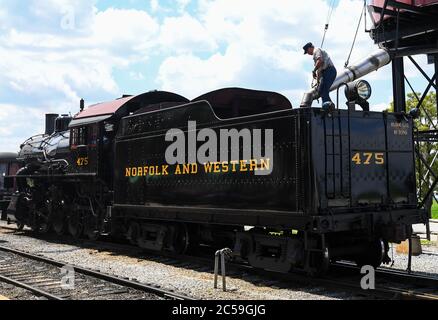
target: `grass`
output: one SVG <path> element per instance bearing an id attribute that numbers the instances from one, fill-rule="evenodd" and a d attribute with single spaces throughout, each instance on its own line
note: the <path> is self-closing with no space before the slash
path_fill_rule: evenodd
<path id="1" fill-rule="evenodd" d="M 427 240 L 421 240 L 421 244 L 424 246 L 428 246 L 432 245 L 432 242 Z"/>
<path id="2" fill-rule="evenodd" d="M 438 203 L 436 202 L 434 202 L 432 209 L 432 218 L 434 219 L 438 219 Z"/>

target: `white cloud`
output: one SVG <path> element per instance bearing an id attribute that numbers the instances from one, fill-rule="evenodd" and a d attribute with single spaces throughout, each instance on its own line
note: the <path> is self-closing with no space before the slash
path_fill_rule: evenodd
<path id="1" fill-rule="evenodd" d="M 206 51 L 210 52 L 216 50 L 218 47 L 213 37 L 203 25 L 196 19 L 186 14 L 179 17 L 171 17 L 164 20 L 159 38 L 159 43 L 162 47 L 164 49 L 171 52 L 193 52 Z"/>
<path id="2" fill-rule="evenodd" d="M 46 2 L 32 1 L 29 5 L 27 14 L 35 19 L 32 24 L 37 27 L 23 26 L 20 19 L 13 19 L 18 12 L 10 11 L 20 4 L 14 3 L 1 9 L 0 15 L 10 16 L 0 36 L 0 85 L 3 89 L 0 93 L 0 103 L 5 119 L 15 119 L 11 121 L 3 121 L 0 126 L 2 130 L 0 136 L 3 150 L 8 143 L 4 143 L 7 135 L 12 132 L 21 140 L 39 131 L 34 131 L 39 126 L 24 126 L 30 119 L 17 116 L 13 109 L 14 105 L 19 110 L 37 112 L 42 116 L 52 108 L 61 113 L 76 112 L 79 100 L 83 97 L 90 101 L 100 97 L 114 97 L 121 94 L 113 73 L 116 68 L 123 68 L 129 72 L 129 66 L 136 63 L 146 62 L 159 30 L 159 25 L 146 11 L 115 9 L 111 8 L 104 11 L 97 11 L 92 2 L 61 0 L 51 0 Z M 82 13 L 76 17 L 78 29 L 64 30 L 59 26 L 66 9 L 74 4 L 75 14 Z M 14 125 L 25 127 L 21 132 L 15 131 Z M 134 75 L 139 79 L 141 72 Z"/>
<path id="3" fill-rule="evenodd" d="M 177 3 L 179 7 L 179 9 L 181 12 L 185 12 L 184 11 L 188 5 L 193 1 L 191 0 L 176 0 Z"/>
<path id="4" fill-rule="evenodd" d="M 92 26 L 93 34 L 87 41 L 93 41 L 88 44 L 97 47 L 104 46 L 116 51 L 115 53 L 144 54 L 146 49 L 152 47 L 152 42 L 154 37 L 157 33 L 159 28 L 158 24 L 146 11 L 113 9 L 111 8 L 105 11 L 97 13 Z M 122 57 L 127 58 L 124 54 Z"/>
<path id="5" fill-rule="evenodd" d="M 160 9 L 160 5 L 158 0 L 151 0 L 150 2 L 150 6 L 151 10 L 154 14 L 156 12 Z"/>
<path id="6" fill-rule="evenodd" d="M 163 90 L 176 91 L 193 98 L 200 95 L 204 92 L 228 85 L 232 85 L 236 74 L 240 71 L 243 66 L 244 61 L 238 56 L 231 58 L 233 55 L 224 56 L 220 54 L 216 54 L 205 60 L 201 59 L 193 55 L 182 55 L 166 59 L 160 67 L 158 79 L 162 84 Z"/>
<path id="7" fill-rule="evenodd" d="M 145 76 L 140 72 L 131 71 L 129 74 L 131 79 L 138 81 L 146 79 L 145 78 Z"/>
<path id="8" fill-rule="evenodd" d="M 127 66 L 134 62 L 148 60 L 147 49 L 151 47 L 154 35 L 158 32 L 158 24 L 145 11 L 108 9 L 95 15 L 89 27 L 91 33 L 72 36 L 60 34 L 32 33 L 28 31 L 19 31 L 12 29 L 0 38 L 3 45 L 0 51 L 0 83 L 9 84 L 17 91 L 32 94 L 43 91 L 63 94 L 68 102 L 78 101 L 81 92 L 97 91 L 117 94 L 118 88 L 111 71 L 116 67 Z"/>
<path id="9" fill-rule="evenodd" d="M 42 132 L 44 123 L 43 118 L 44 116 L 39 108 L 20 107 L 15 105 L 5 104 L 0 104 L 0 150 L 5 151 L 18 151 L 20 144 L 24 142 L 23 138 L 28 136 L 23 136 L 23 131 L 38 132 Z M 14 122 L 10 120 L 14 118 Z"/>
<path id="10" fill-rule="evenodd" d="M 215 53 L 207 57 L 200 58 L 186 53 L 170 57 L 164 61 L 159 71 L 159 83 L 165 88 L 175 90 L 180 89 L 185 95 L 192 95 L 204 90 L 222 86 L 250 84 L 255 81 L 248 81 L 248 74 L 257 77 L 259 85 L 269 87 L 276 82 L 277 90 L 284 92 L 303 91 L 307 89 L 310 83 L 308 75 L 313 66 L 310 58 L 302 53 L 302 46 L 309 41 L 320 44 L 328 10 L 327 2 L 322 0 L 312 0 L 292 3 L 287 0 L 264 1 L 260 0 L 246 1 L 220 0 L 211 1 L 201 0 L 199 8 L 199 23 L 220 47 L 224 48 L 221 53 Z M 363 5 L 361 1 L 353 0 L 342 0 L 338 9 L 335 13 L 325 46 L 332 56 L 341 72 L 354 34 L 355 26 Z M 361 58 L 373 50 L 373 45 L 369 38 L 365 40 L 360 36 L 352 58 Z M 353 13 L 347 17 L 344 12 Z M 278 84 L 283 80 L 289 83 Z M 189 31 L 188 36 L 194 38 Z M 174 33 L 174 39 L 179 37 Z M 191 53 L 196 52 L 193 48 Z"/>
<path id="11" fill-rule="evenodd" d="M 27 2 L 0 0 L 0 138 L 3 150 L 5 138 L 9 139 L 7 145 L 12 146 L 12 139 L 23 139 L 42 128 L 44 112 L 53 111 L 61 113 L 77 110 L 78 100 L 82 97 L 91 102 L 113 98 L 121 94 L 118 81 L 126 79 L 178 93 L 193 98 L 208 91 L 228 86 L 240 86 L 281 92 L 290 98 L 295 107 L 299 103 L 303 91 L 308 90 L 311 79 L 312 58 L 303 55 L 302 46 L 310 40 L 319 46 L 328 10 L 328 0 L 293 1 L 289 0 L 197 0 L 177 0 L 171 9 L 158 0 L 150 0 L 148 10 L 121 9 L 109 8 L 100 12 L 96 7 L 97 0 L 88 1 L 72 0 L 31 0 Z M 325 46 L 341 72 L 348 54 L 363 4 L 362 0 L 341 0 L 333 16 Z M 351 62 L 363 57 L 377 48 L 361 27 Z M 390 66 L 366 78 L 373 82 L 390 84 Z M 39 114 L 39 126 L 26 126 L 27 118 L 14 114 L 20 110 L 34 115 Z M 71 14 L 73 9 L 75 29 L 62 28 L 62 21 Z M 385 93 L 384 102 L 374 102 L 378 109 L 388 104 Z M 416 76 L 412 66 L 407 62 L 407 74 Z M 27 129 L 17 132 L 16 126 Z M 121 71 L 127 74 L 118 79 Z M 11 118 L 15 121 L 1 120 Z M 421 65 L 426 66 L 422 58 Z"/>

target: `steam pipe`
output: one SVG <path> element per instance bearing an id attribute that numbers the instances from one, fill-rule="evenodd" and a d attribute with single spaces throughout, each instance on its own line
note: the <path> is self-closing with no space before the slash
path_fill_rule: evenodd
<path id="1" fill-rule="evenodd" d="M 330 90 L 331 91 L 337 90 L 342 84 L 349 83 L 361 78 L 377 70 L 390 63 L 392 59 L 390 54 L 385 49 L 380 49 L 363 59 L 357 62 L 346 68 L 343 72 L 338 75 L 333 84 Z M 318 99 L 319 95 L 316 88 L 313 89 L 305 93 L 303 99 L 301 103 L 301 107 L 311 107 L 314 100 Z"/>

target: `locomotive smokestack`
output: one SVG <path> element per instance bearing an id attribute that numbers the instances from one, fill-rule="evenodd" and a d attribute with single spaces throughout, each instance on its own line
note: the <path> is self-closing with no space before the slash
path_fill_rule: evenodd
<path id="1" fill-rule="evenodd" d="M 45 117 L 45 133 L 46 135 L 50 135 L 54 133 L 55 131 L 55 120 L 60 116 L 57 114 L 46 114 Z"/>
<path id="2" fill-rule="evenodd" d="M 352 82 L 369 74 L 374 71 L 379 69 L 391 62 L 392 59 L 389 53 L 386 50 L 380 49 L 359 62 L 353 64 L 345 69 L 342 73 L 339 73 L 334 83 L 331 88 L 331 91 L 337 90 L 342 84 Z M 301 103 L 301 107 L 311 107 L 314 100 L 320 98 L 316 89 L 312 89 L 310 92 L 306 92 Z"/>
<path id="3" fill-rule="evenodd" d="M 85 103 L 84 99 L 81 99 L 80 102 L 80 110 L 81 112 L 84 111 L 85 107 Z"/>

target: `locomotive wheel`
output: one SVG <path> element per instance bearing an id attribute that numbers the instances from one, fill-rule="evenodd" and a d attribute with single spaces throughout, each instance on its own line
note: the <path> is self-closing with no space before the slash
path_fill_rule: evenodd
<path id="1" fill-rule="evenodd" d="M 50 219 L 52 226 L 53 231 L 59 236 L 63 236 L 66 231 L 66 216 L 64 212 L 68 212 L 68 208 L 64 200 L 60 200 L 60 198 L 56 188 L 52 186 L 51 190 L 52 194 L 48 206 L 50 214 Z"/>
<path id="2" fill-rule="evenodd" d="M 325 248 L 324 252 L 310 252 L 310 258 L 309 256 L 310 262 L 310 267 L 307 272 L 308 272 L 309 276 L 314 278 L 321 277 L 325 276 L 329 270 L 330 264 L 330 257 L 328 248 Z"/>
<path id="3" fill-rule="evenodd" d="M 66 228 L 65 217 L 63 213 L 62 212 L 58 212 L 52 216 L 52 226 L 55 233 L 59 236 L 61 236 L 65 234 Z"/>
<path id="4" fill-rule="evenodd" d="M 359 256 L 357 256 L 355 260 L 356 264 L 360 267 L 367 266 L 371 266 L 375 268 L 380 267 L 383 262 L 386 255 L 386 248 L 385 243 L 382 239 L 378 239 L 368 245 L 368 250 Z"/>
<path id="5" fill-rule="evenodd" d="M 50 209 L 51 209 L 51 219 L 52 227 L 54 231 L 58 236 L 62 236 L 65 234 L 66 230 L 66 216 L 64 212 L 67 208 L 63 205 L 58 203 L 59 204 L 54 205 L 52 201 Z"/>
<path id="6" fill-rule="evenodd" d="M 97 218 L 90 214 L 85 218 L 84 219 L 84 233 L 86 237 L 90 240 L 95 241 L 99 238 L 100 234 L 98 230 Z"/>
<path id="7" fill-rule="evenodd" d="M 171 250 L 173 253 L 180 254 L 184 254 L 188 251 L 190 243 L 190 238 L 187 226 L 185 224 L 181 224 L 177 226 L 176 227 L 175 234 L 174 234 L 172 246 Z"/>
<path id="8" fill-rule="evenodd" d="M 84 228 L 82 216 L 82 214 L 80 211 L 76 211 L 71 213 L 68 219 L 68 230 L 71 236 L 72 236 L 76 239 L 80 239 L 82 237 Z"/>
<path id="9" fill-rule="evenodd" d="M 44 208 L 40 209 L 42 210 L 35 210 L 33 213 L 33 221 L 31 227 L 32 231 L 38 234 L 47 234 L 50 230 L 50 224 L 47 210 Z"/>
<path id="10" fill-rule="evenodd" d="M 129 227 L 126 237 L 130 242 L 131 244 L 136 246 L 139 244 L 140 232 L 140 226 L 138 223 L 134 222 L 132 222 Z"/>

